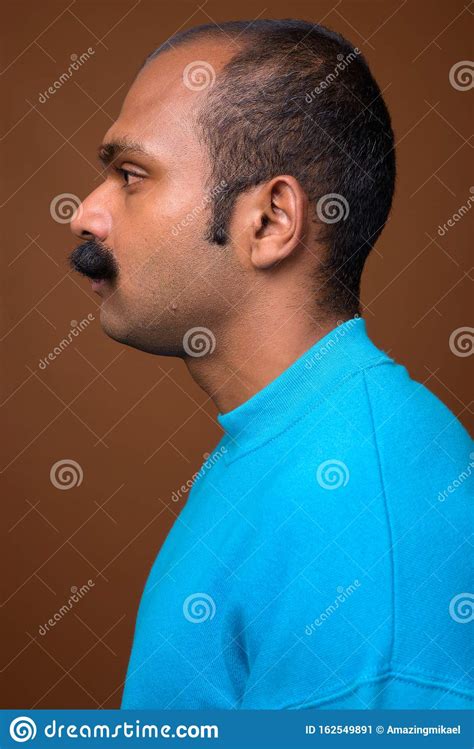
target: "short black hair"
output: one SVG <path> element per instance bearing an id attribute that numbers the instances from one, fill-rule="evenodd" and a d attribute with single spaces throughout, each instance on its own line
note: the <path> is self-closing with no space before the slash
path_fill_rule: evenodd
<path id="1" fill-rule="evenodd" d="M 262 19 L 251 21 L 235 21 L 197 26 L 174 35 L 147 57 L 145 65 L 162 52 L 200 37 L 230 37 L 238 40 L 237 50 L 210 87 L 197 119 L 201 134 L 209 149 L 212 167 L 211 186 L 225 183 L 226 187 L 215 195 L 208 239 L 219 245 L 227 245 L 229 223 L 236 198 L 243 192 L 281 174 L 291 174 L 300 182 L 314 211 L 315 238 L 327 248 L 313 278 L 319 308 L 335 315 L 353 315 L 359 312 L 360 279 L 365 261 L 387 220 L 392 202 L 396 172 L 394 140 L 390 117 L 380 90 L 359 50 L 339 34 L 323 26 L 296 19 L 273 20 Z"/>

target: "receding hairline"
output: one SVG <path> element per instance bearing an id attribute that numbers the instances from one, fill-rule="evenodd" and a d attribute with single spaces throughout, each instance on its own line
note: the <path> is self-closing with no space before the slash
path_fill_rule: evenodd
<path id="1" fill-rule="evenodd" d="M 234 53 L 229 56 L 229 62 L 237 55 L 250 47 L 253 39 L 260 39 L 266 35 L 286 34 L 290 31 L 307 31 L 306 36 L 315 33 L 322 38 L 331 40 L 343 46 L 352 47 L 351 43 L 338 33 L 317 23 L 312 23 L 303 19 L 288 18 L 282 19 L 261 18 L 255 19 L 226 21 L 219 25 L 213 23 L 196 25 L 172 35 L 147 56 L 139 71 L 157 57 L 166 52 L 202 39 L 213 40 L 219 39 L 223 42 L 234 47 Z M 305 36 L 294 44 L 295 48 L 304 43 Z M 237 32 L 234 39 L 231 35 L 232 31 Z"/>
<path id="2" fill-rule="evenodd" d="M 192 45 L 204 42 L 210 42 L 218 43 L 221 48 L 228 49 L 229 53 L 228 58 L 221 63 L 223 68 L 234 59 L 233 58 L 249 49 L 251 45 L 251 34 L 240 37 L 238 43 L 234 40 L 230 39 L 223 29 L 213 25 L 209 30 L 204 24 L 200 26 L 192 27 L 171 37 L 160 45 L 147 56 L 137 72 L 137 76 L 151 63 L 156 59 L 167 53 L 171 53 Z M 203 59 L 204 63 L 209 61 Z M 256 36 L 257 32 L 252 32 Z"/>

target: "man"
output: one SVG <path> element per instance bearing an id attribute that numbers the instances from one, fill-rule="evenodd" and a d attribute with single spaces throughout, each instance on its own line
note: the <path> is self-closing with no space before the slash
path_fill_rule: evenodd
<path id="1" fill-rule="evenodd" d="M 193 377 L 215 401 L 224 436 L 199 473 L 186 504 L 158 556 L 143 592 L 122 704 L 126 708 L 466 708 L 474 696 L 468 669 L 468 550 L 468 481 L 461 481 L 454 494 L 445 490 L 474 466 L 474 451 L 467 433 L 446 407 L 371 342 L 359 313 L 359 285 L 365 260 L 388 218 L 395 179 L 394 141 L 389 116 L 379 89 L 359 51 L 336 33 L 301 21 L 258 21 L 199 27 L 175 36 L 146 59 L 100 149 L 107 178 L 84 202 L 71 228 L 84 243 L 71 254 L 74 267 L 89 278 L 102 299 L 101 324 L 112 339 L 154 354 L 183 357 Z"/>

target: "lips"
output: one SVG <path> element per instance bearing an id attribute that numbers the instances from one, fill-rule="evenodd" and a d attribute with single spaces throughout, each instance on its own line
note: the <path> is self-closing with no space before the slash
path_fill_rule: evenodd
<path id="1" fill-rule="evenodd" d="M 100 294 L 101 290 L 107 285 L 107 280 L 105 279 L 91 279 L 91 285 L 92 291 L 93 291 Z"/>

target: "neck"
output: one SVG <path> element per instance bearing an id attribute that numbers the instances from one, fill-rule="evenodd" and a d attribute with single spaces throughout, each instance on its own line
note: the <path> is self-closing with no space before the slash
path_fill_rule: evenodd
<path id="1" fill-rule="evenodd" d="M 233 325 L 227 325 L 218 332 L 213 330 L 217 345 L 212 353 L 201 357 L 185 357 L 185 362 L 192 377 L 214 402 L 220 413 L 227 413 L 242 404 L 274 380 L 313 345 L 337 325 L 338 320 L 326 318 L 319 320 L 298 309 L 292 314 L 286 309 L 279 316 L 273 307 L 265 313 L 241 315 Z"/>

